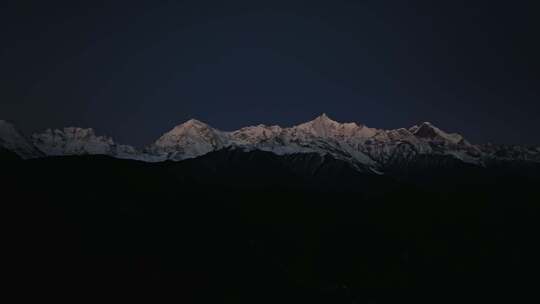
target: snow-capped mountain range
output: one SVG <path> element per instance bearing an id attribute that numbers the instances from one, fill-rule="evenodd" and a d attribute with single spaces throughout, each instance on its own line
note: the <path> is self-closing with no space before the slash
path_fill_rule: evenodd
<path id="1" fill-rule="evenodd" d="M 326 155 L 349 162 L 359 169 L 375 172 L 383 172 L 387 168 L 397 163 L 409 162 L 419 155 L 433 155 L 450 157 L 469 164 L 484 165 L 491 160 L 523 161 L 540 162 L 540 147 L 529 147 L 509 145 L 477 145 L 469 143 L 463 136 L 455 133 L 448 133 L 427 122 L 407 128 L 391 130 L 376 129 L 355 123 L 338 123 L 324 114 L 306 123 L 290 127 L 271 126 L 263 125 L 251 126 L 228 132 L 218 130 L 200 121 L 192 119 L 175 127 L 141 151 L 127 145 L 116 144 L 110 137 L 96 135 L 92 129 L 68 128 L 61 130 L 53 130 L 49 129 L 26 138 L 10 124 L 0 120 L 0 147 L 16 153 L 24 159 L 48 156 L 79 155 L 107 155 L 118 158 L 155 162 L 170 160 L 177 161 L 200 156 L 221 149 L 264 150 L 280 155 L 303 153 L 315 153 Z"/>

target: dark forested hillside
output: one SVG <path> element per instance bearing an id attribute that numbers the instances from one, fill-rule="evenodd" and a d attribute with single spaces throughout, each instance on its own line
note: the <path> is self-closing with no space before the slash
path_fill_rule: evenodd
<path id="1" fill-rule="evenodd" d="M 418 165 L 406 168 L 395 167 L 390 175 L 361 174 L 347 163 L 315 154 L 278 156 L 268 152 L 223 150 L 180 162 L 148 163 L 97 156 L 58 157 L 22 161 L 3 151 L 0 178 L 8 257 L 6 261 L 10 285 L 20 298 L 32 297 L 62 299 L 78 302 L 86 300 L 144 300 L 153 302 L 166 299 L 186 303 L 461 303 L 536 297 L 539 249 L 537 238 L 540 231 L 539 167 L 526 163 L 520 165 L 494 164 L 487 168 L 460 166 L 439 160 L 418 160 Z"/>

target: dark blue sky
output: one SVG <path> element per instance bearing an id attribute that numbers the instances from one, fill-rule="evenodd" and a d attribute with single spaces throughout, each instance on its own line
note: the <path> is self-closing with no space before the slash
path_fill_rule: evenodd
<path id="1" fill-rule="evenodd" d="M 0 53 L 0 118 L 15 122 L 23 131 L 30 132 L 49 127 L 78 126 L 95 128 L 99 133 L 111 135 L 119 141 L 139 145 L 148 143 L 175 125 L 191 118 L 198 118 L 218 128 L 228 130 L 256 123 L 290 125 L 309 120 L 323 112 L 339 121 L 354 121 L 381 128 L 409 126 L 422 121 L 430 121 L 444 129 L 461 133 L 474 142 L 540 144 L 540 87 L 538 30 L 540 23 L 534 1 L 515 1 L 499 4 L 495 1 L 150 1 L 145 4 L 135 1 L 54 1 L 20 1 L 3 1 L 0 5 L 0 23 L 2 30 Z"/>

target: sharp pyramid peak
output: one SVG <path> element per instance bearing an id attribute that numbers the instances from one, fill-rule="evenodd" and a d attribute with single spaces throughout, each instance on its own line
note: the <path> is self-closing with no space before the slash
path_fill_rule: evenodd
<path id="1" fill-rule="evenodd" d="M 328 115 L 324 112 L 320 115 L 318 116 L 321 118 L 325 118 L 329 119 Z"/>
<path id="2" fill-rule="evenodd" d="M 313 119 L 302 124 L 299 125 L 301 126 L 320 125 L 336 125 L 340 124 L 340 123 L 330 118 L 326 113 L 322 113 L 322 114 L 318 116 Z"/>
<path id="3" fill-rule="evenodd" d="M 222 131 L 215 129 L 209 125 L 199 120 L 195 119 L 189 119 L 183 123 L 179 124 L 169 131 L 163 134 L 158 140 L 159 141 L 165 138 L 172 137 L 186 136 L 195 137 L 200 136 L 203 134 L 213 134 L 217 136 L 222 133 Z"/>
<path id="4" fill-rule="evenodd" d="M 322 113 L 322 114 L 315 118 L 314 120 L 325 121 L 335 122 L 334 120 L 329 117 L 326 113 Z"/>
<path id="5" fill-rule="evenodd" d="M 207 125 L 207 124 L 197 119 L 191 118 L 193 119 L 190 119 L 183 123 L 182 125 Z"/>

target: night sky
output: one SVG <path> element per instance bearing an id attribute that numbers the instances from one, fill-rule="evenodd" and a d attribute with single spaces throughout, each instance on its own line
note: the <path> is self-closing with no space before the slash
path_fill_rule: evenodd
<path id="1" fill-rule="evenodd" d="M 145 5 L 135 1 L 4 1 L 0 2 L 0 82 L 0 119 L 10 120 L 27 133 L 50 127 L 78 126 L 95 128 L 98 133 L 110 135 L 120 142 L 141 145 L 149 143 L 174 126 L 190 118 L 197 118 L 225 131 L 260 123 L 288 126 L 309 120 L 323 112 L 338 121 L 354 121 L 378 128 L 407 127 L 427 120 L 448 131 L 460 132 L 473 142 L 540 144 L 540 81 L 539 10 L 532 5 L 537 1 L 173 1 L 147 1 Z"/>

